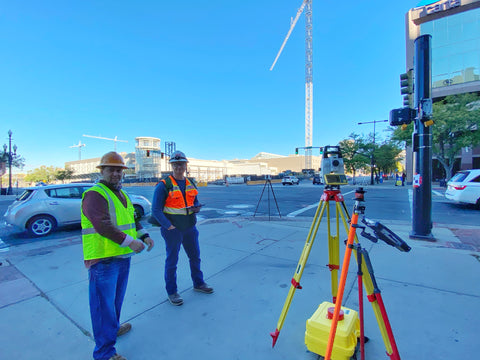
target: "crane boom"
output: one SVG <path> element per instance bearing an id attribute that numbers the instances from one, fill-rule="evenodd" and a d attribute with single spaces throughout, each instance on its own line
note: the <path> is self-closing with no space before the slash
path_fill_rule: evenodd
<path id="1" fill-rule="evenodd" d="M 289 30 L 285 38 L 277 55 L 273 63 L 270 68 L 270 71 L 272 71 L 288 40 L 298 20 L 304 9 L 305 5 L 308 0 L 304 0 L 301 6 L 298 10 L 295 18 L 291 23 L 290 29 Z"/>
<path id="2" fill-rule="evenodd" d="M 81 139 L 77 145 L 70 146 L 70 148 L 73 148 L 78 147 L 79 149 L 79 160 L 81 160 L 81 148 L 86 146 L 86 144 L 82 144 L 81 141 Z"/>
<path id="3" fill-rule="evenodd" d="M 305 169 L 312 169 L 312 150 L 313 128 L 313 43 L 312 0 L 303 0 L 301 7 L 298 10 L 295 19 L 291 22 L 291 26 L 273 63 L 270 69 L 272 71 L 288 40 L 300 16 L 305 9 L 305 81 Z"/>
<path id="4" fill-rule="evenodd" d="M 86 137 L 95 138 L 99 139 L 108 140 L 114 141 L 114 149 L 116 152 L 116 143 L 119 142 L 123 142 L 128 143 L 128 141 L 124 140 L 118 140 L 116 135 L 115 138 L 109 138 L 97 136 L 85 135 L 82 136 Z"/>

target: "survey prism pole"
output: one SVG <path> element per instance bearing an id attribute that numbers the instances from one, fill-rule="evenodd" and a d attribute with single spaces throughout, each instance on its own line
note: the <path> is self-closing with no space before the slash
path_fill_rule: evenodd
<path id="1" fill-rule="evenodd" d="M 431 35 L 424 35 L 419 37 L 415 40 L 414 91 L 415 106 L 417 110 L 417 116 L 415 120 L 415 130 L 413 134 L 413 149 L 414 153 L 413 172 L 413 192 L 412 231 L 410 234 L 410 238 L 433 239 L 431 232 L 432 226 L 432 131 L 430 127 L 431 123 L 432 110 L 431 87 Z"/>

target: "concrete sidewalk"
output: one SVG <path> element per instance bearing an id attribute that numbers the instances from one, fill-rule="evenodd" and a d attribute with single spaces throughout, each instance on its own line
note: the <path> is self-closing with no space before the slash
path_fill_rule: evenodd
<path id="1" fill-rule="evenodd" d="M 322 221 L 301 281 L 303 288 L 296 293 L 274 350 L 269 332 L 274 331 L 309 230 L 311 219 L 258 219 L 232 218 L 205 221 L 199 224 L 203 269 L 207 282 L 216 289 L 212 296 L 193 292 L 186 257 L 182 250 L 178 271 L 178 285 L 185 304 L 176 308 L 168 302 L 164 288 L 163 273 L 165 250 L 158 228 L 149 229 L 157 245 L 153 251 L 134 256 L 122 317 L 133 324 L 133 330 L 118 341 L 116 350 L 130 360 L 177 359 L 221 360 L 230 359 L 318 359 L 318 355 L 308 352 L 304 343 L 305 323 L 322 301 L 331 301 L 328 259 L 326 219 Z M 361 244 L 368 249 L 387 310 L 401 357 L 405 359 L 472 359 L 478 357 L 477 345 L 480 301 L 480 253 L 475 245 L 463 246 L 452 225 L 436 224 L 433 233 L 439 241 L 433 242 L 409 240 L 410 222 L 384 221 L 386 225 L 408 242 L 412 249 L 408 254 L 382 243 L 374 244 L 360 237 Z M 87 272 L 83 265 L 80 236 L 14 246 L 0 254 L 0 359 L 10 360 L 53 359 L 90 359 L 93 347 L 89 314 Z M 383 342 L 371 308 L 365 298 L 365 328 L 370 340 L 366 345 L 366 359 L 387 359 Z M 351 262 L 343 305 L 358 311 L 358 296 L 356 286 L 356 264 Z M 343 260 L 345 232 L 341 229 L 341 265 Z M 470 232 L 478 234 L 480 227 L 469 227 Z"/>

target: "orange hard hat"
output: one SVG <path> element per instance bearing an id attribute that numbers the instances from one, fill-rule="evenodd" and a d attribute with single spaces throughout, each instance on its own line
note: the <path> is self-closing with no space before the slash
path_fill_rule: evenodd
<path id="1" fill-rule="evenodd" d="M 101 168 L 106 166 L 123 167 L 121 168 L 126 169 L 128 168 L 125 164 L 123 157 L 117 153 L 113 151 L 109 152 L 102 156 L 100 163 L 97 167 L 97 168 Z"/>

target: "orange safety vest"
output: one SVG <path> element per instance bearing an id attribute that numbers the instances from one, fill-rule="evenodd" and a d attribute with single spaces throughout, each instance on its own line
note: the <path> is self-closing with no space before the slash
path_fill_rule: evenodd
<path id="1" fill-rule="evenodd" d="M 174 177 L 170 176 L 166 179 L 160 180 L 164 183 L 168 193 L 163 210 L 164 213 L 172 215 L 190 215 L 187 208 L 194 206 L 194 201 L 197 195 L 198 195 L 198 191 L 192 183 L 186 177 L 185 198 L 183 195 Z"/>

